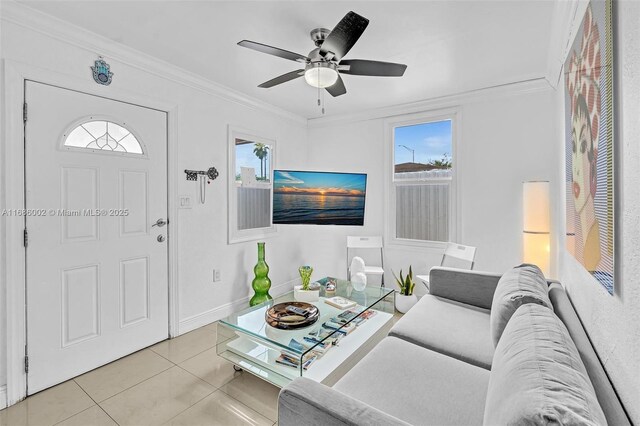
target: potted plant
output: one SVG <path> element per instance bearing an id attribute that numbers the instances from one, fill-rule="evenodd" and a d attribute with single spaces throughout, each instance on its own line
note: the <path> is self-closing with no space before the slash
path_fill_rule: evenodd
<path id="1" fill-rule="evenodd" d="M 310 280 L 313 270 L 312 266 L 299 266 L 299 272 L 301 279 L 301 285 L 294 287 L 294 299 L 298 301 L 309 302 L 314 302 L 319 300 L 320 286 L 318 285 L 314 287 L 310 284 Z"/>
<path id="2" fill-rule="evenodd" d="M 408 274 L 404 277 L 401 269 L 398 277 L 393 272 L 393 275 L 399 288 L 399 292 L 397 292 L 395 299 L 395 306 L 398 311 L 402 313 L 405 313 L 417 303 L 418 299 L 413 293 L 415 283 L 413 280 L 413 275 L 411 265 Z"/>

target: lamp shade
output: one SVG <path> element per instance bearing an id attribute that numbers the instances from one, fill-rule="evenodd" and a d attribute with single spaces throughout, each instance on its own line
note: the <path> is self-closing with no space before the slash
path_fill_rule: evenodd
<path id="1" fill-rule="evenodd" d="M 324 88 L 329 87 L 336 83 L 339 74 L 332 63 L 321 63 L 309 64 L 306 69 L 304 76 L 307 83 L 312 86 L 318 88 Z"/>
<path id="2" fill-rule="evenodd" d="M 523 262 L 535 264 L 540 267 L 545 276 L 548 276 L 550 264 L 550 216 L 549 181 L 531 181 L 523 183 Z"/>
<path id="3" fill-rule="evenodd" d="M 523 183 L 523 208 L 524 220 L 523 231 L 535 233 L 539 232 L 550 233 L 550 217 L 549 194 L 549 181 L 533 181 Z"/>

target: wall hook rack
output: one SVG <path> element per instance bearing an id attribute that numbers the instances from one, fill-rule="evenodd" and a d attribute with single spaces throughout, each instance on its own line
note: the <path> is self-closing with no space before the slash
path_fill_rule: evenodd
<path id="1" fill-rule="evenodd" d="M 219 174 L 215 167 L 210 167 L 207 171 L 183 170 L 186 174 L 186 179 L 189 181 L 197 181 L 200 176 L 200 200 L 201 204 L 205 204 L 206 198 L 206 185 L 217 178 Z M 208 178 L 209 180 L 205 179 Z"/>
<path id="2" fill-rule="evenodd" d="M 194 181 L 198 180 L 198 175 L 206 175 L 209 179 L 210 180 L 214 180 L 218 177 L 219 173 L 215 167 L 210 167 L 207 171 L 183 170 L 186 174 L 186 180 L 190 181 Z"/>

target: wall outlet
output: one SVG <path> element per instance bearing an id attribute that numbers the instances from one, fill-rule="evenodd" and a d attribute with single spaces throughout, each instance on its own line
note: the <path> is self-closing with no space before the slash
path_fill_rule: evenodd
<path id="1" fill-rule="evenodd" d="M 221 271 L 218 269 L 214 269 L 213 272 L 213 282 L 219 282 L 221 279 Z"/>
<path id="2" fill-rule="evenodd" d="M 178 208 L 183 209 L 188 209 L 192 208 L 192 200 L 191 196 L 185 195 L 180 195 L 179 198 Z"/>

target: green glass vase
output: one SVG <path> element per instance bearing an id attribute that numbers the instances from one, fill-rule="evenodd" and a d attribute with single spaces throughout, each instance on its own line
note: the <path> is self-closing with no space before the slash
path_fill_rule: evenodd
<path id="1" fill-rule="evenodd" d="M 271 286 L 271 281 L 268 276 L 269 267 L 265 260 L 265 242 L 258 242 L 258 261 L 254 268 L 255 277 L 252 282 L 252 287 L 255 293 L 253 297 L 250 300 L 250 306 L 254 306 L 273 299 L 269 294 L 269 290 Z"/>

